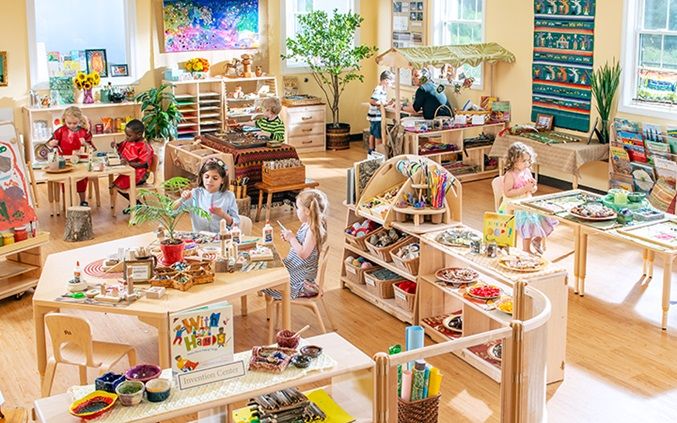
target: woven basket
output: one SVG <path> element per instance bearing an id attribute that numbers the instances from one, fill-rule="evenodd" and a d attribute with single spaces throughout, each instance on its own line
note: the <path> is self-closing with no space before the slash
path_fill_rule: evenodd
<path id="1" fill-rule="evenodd" d="M 386 280 L 377 279 L 373 274 L 376 271 L 382 269 L 379 267 L 375 267 L 377 268 L 365 270 L 363 273 L 363 277 L 368 290 L 383 299 L 390 299 L 394 298 L 394 292 L 393 285 L 404 280 L 401 278 Z"/>
<path id="2" fill-rule="evenodd" d="M 377 247 L 368 242 L 365 243 L 368 250 L 375 256 L 386 262 L 391 262 L 392 258 L 390 252 L 393 248 L 398 248 L 406 242 L 408 237 L 402 237 L 396 242 L 387 246 L 383 247 Z M 386 229 L 380 228 L 370 234 L 369 236 L 374 235 L 379 235 L 377 234 Z"/>
<path id="3" fill-rule="evenodd" d="M 437 396 L 409 402 L 398 398 L 398 423 L 437 423 L 438 419 L 439 403 L 440 397 L 438 394 Z"/>
<path id="4" fill-rule="evenodd" d="M 410 294 L 399 288 L 396 283 L 393 287 L 395 301 L 399 306 L 408 311 L 413 312 L 414 310 L 416 294 Z"/>
<path id="5" fill-rule="evenodd" d="M 348 262 L 344 260 L 345 274 L 346 279 L 353 283 L 358 284 L 364 284 L 363 272 L 367 269 L 363 269 L 359 266 L 355 266 Z"/>
<path id="6" fill-rule="evenodd" d="M 321 98 L 312 96 L 290 96 L 292 97 L 284 96 L 281 101 L 282 105 L 292 107 L 311 105 L 316 105 L 323 104 Z"/>
<path id="7" fill-rule="evenodd" d="M 403 247 L 407 245 L 418 241 L 413 237 L 406 237 L 407 240 L 401 244 L 396 248 L 391 250 L 390 253 L 393 264 L 397 267 L 409 273 L 414 276 L 418 276 L 419 262 L 419 258 L 420 256 L 413 259 L 408 260 L 404 260 L 395 254 Z"/>
<path id="8" fill-rule="evenodd" d="M 346 242 L 349 244 L 362 251 L 367 252 L 366 242 L 367 238 L 376 232 L 380 227 L 373 230 L 362 237 L 356 237 L 349 234 L 344 230 L 345 238 Z M 361 224 L 365 221 L 363 220 L 359 222 Z M 351 224 L 346 230 L 352 227 Z"/>

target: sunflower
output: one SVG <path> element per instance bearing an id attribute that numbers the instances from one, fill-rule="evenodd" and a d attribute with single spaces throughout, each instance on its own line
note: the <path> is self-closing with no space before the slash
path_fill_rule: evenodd
<path id="1" fill-rule="evenodd" d="M 93 84 L 96 85 L 94 86 L 99 85 L 100 81 L 100 76 L 98 72 L 95 71 L 90 74 L 93 78 Z"/>
<path id="2" fill-rule="evenodd" d="M 92 86 L 91 82 L 86 82 L 83 84 L 83 88 L 87 90 L 91 89 L 92 87 Z"/>
<path id="3" fill-rule="evenodd" d="M 84 72 L 80 71 L 77 75 L 76 78 L 81 82 L 85 80 L 86 78 L 86 76 Z"/>

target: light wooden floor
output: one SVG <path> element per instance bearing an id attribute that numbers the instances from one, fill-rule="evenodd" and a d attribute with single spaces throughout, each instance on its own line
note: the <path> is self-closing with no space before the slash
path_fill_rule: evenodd
<path id="1" fill-rule="evenodd" d="M 638 285 L 641 269 L 641 254 L 622 245 L 611 245 L 600 239 L 591 238 L 589 249 L 587 295 L 583 298 L 569 294 L 567 364 L 564 382 L 548 386 L 548 412 L 550 422 L 658 422 L 677 421 L 677 335 L 677 309 L 671 313 L 668 332 L 660 331 L 661 267 L 657 265 L 656 280 L 647 286 Z M 345 194 L 345 168 L 365 156 L 365 151 L 354 145 L 350 151 L 311 154 L 303 158 L 310 176 L 319 181 L 331 202 L 331 214 L 329 223 L 331 252 L 328 302 L 339 333 L 368 354 L 386 350 L 389 345 L 404 342 L 404 324 L 339 287 L 340 262 L 345 214 L 342 204 Z M 19 300 L 11 299 L 0 300 L 0 333 L 3 339 L 0 364 L 0 388 L 6 400 L 5 407 L 20 406 L 29 407 L 39 394 L 38 375 L 35 362 L 34 339 L 30 294 Z M 440 422 L 497 421 L 499 385 L 453 356 L 449 355 L 432 361 L 445 374 Z M 49 218 L 46 205 L 46 191 L 43 186 L 40 193 L 43 207 L 38 211 L 42 228 L 51 232 L 53 241 L 47 248 L 51 253 L 147 231 L 151 227 L 129 228 L 125 217 L 110 218 L 106 191 L 102 190 L 104 207 L 93 210 L 96 240 L 75 244 L 62 242 L 64 217 Z M 136 346 L 141 361 L 157 362 L 154 330 L 134 319 L 116 315 L 100 315 L 86 314 L 95 329 L 95 337 L 104 340 L 126 342 Z M 250 297 L 250 314 L 245 318 L 237 317 L 235 321 L 236 350 L 240 351 L 265 342 L 265 320 L 262 300 Z M 479 228 L 483 212 L 494 208 L 489 179 L 463 185 L 464 222 Z M 547 256 L 556 257 L 570 249 L 572 232 L 562 227 L 549 239 Z M 78 381 L 77 372 L 61 366 L 57 371 L 53 393 L 62 392 Z M 298 222 L 288 210 L 274 210 L 274 216 L 291 229 L 298 229 Z M 297 328 L 315 321 L 304 310 L 293 316 L 293 325 Z M 571 255 L 559 263 L 571 273 L 573 264 Z M 540 193 L 554 192 L 552 188 L 541 186 Z M 254 229 L 257 233 L 262 225 L 256 224 Z M 319 333 L 312 328 L 309 335 Z M 183 223 L 186 229 L 189 225 L 187 219 Z"/>

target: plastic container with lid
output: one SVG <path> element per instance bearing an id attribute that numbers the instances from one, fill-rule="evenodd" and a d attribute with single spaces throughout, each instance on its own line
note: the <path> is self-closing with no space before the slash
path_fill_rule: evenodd
<path id="1" fill-rule="evenodd" d="M 11 232 L 3 232 L 1 233 L 2 237 L 2 245 L 4 246 L 12 244 L 15 242 L 14 239 L 14 234 Z"/>

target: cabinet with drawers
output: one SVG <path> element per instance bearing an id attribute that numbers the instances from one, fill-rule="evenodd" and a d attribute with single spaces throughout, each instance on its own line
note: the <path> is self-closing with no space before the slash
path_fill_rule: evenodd
<path id="1" fill-rule="evenodd" d="M 285 125 L 285 138 L 288 143 L 296 148 L 300 152 L 324 151 L 326 138 L 326 120 L 325 116 L 326 110 L 324 103 L 317 105 L 291 106 L 283 106 L 280 116 Z"/>

